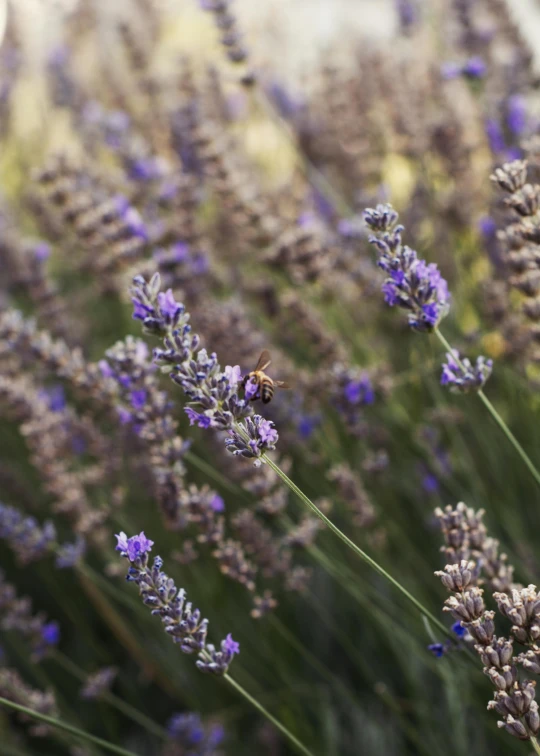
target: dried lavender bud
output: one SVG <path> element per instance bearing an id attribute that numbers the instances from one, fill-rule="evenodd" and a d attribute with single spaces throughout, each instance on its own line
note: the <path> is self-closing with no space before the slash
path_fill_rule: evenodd
<path id="1" fill-rule="evenodd" d="M 520 160 L 516 160 L 512 162 L 506 163 L 501 167 L 496 169 L 490 177 L 490 179 L 505 191 L 511 194 L 521 189 L 525 186 L 527 179 L 527 161 Z"/>
<path id="2" fill-rule="evenodd" d="M 259 466 L 262 462 L 261 456 L 268 451 L 274 450 L 278 439 L 278 434 L 272 421 L 265 420 L 261 415 L 255 415 L 252 417 L 247 417 L 243 423 L 238 424 L 238 426 L 229 430 L 229 438 L 225 440 L 225 446 L 232 454 L 255 460 L 254 462 L 255 466 Z"/>
<path id="3" fill-rule="evenodd" d="M 475 582 L 475 576 L 476 564 L 471 561 L 462 560 L 459 564 L 446 565 L 444 571 L 438 571 L 434 573 L 441 579 L 444 586 L 448 591 L 457 593 L 465 590 Z M 458 619 L 467 619 L 469 618 L 461 617 Z"/>
<path id="4" fill-rule="evenodd" d="M 516 657 L 516 661 L 519 663 L 528 671 L 538 675 L 540 674 L 540 648 L 534 643 L 530 649 Z"/>
<path id="5" fill-rule="evenodd" d="M 378 266 L 388 275 L 382 287 L 386 303 L 392 306 L 397 306 L 407 311 L 409 325 L 415 330 L 421 332 L 431 332 L 449 312 L 449 295 L 447 283 L 442 277 L 436 265 L 427 263 L 419 258 L 415 251 L 401 243 L 401 237 L 404 227 L 396 225 L 398 216 L 390 205 L 378 205 L 376 209 L 367 209 L 364 214 L 366 224 L 376 233 L 368 240 L 376 247 L 379 254 Z"/>
<path id="6" fill-rule="evenodd" d="M 250 613 L 253 618 L 259 619 L 271 612 L 277 607 L 278 603 L 273 596 L 271 591 L 267 590 L 262 596 L 255 596 L 253 600 L 253 608 Z"/>
<path id="7" fill-rule="evenodd" d="M 447 353 L 447 362 L 443 364 L 443 370 L 441 378 L 441 385 L 445 385 L 458 392 L 467 393 L 471 391 L 479 391 L 485 384 L 491 375 L 493 365 L 493 361 L 482 356 L 478 357 L 474 366 L 473 366 L 468 358 L 460 358 L 459 353 L 456 349 L 451 353 Z"/>
<path id="8" fill-rule="evenodd" d="M 118 668 L 109 666 L 102 668 L 93 674 L 88 676 L 79 693 L 80 697 L 86 700 L 97 700 L 105 693 L 109 692 L 114 681 L 118 674 Z"/>
<path id="9" fill-rule="evenodd" d="M 481 645 L 488 645 L 493 641 L 495 630 L 494 618 L 495 614 L 493 611 L 485 611 L 481 618 L 464 624 L 465 627 L 471 636 Z"/>
<path id="10" fill-rule="evenodd" d="M 501 669 L 510 663 L 513 653 L 513 641 L 502 637 L 493 637 L 489 644 L 478 644 L 475 648 L 481 660 L 485 667 L 493 667 L 497 669 Z"/>
<path id="11" fill-rule="evenodd" d="M 540 595 L 536 590 L 536 586 L 530 585 L 520 590 L 516 589 L 511 590 L 509 594 L 503 593 L 495 593 L 494 598 L 497 604 L 499 611 L 513 623 L 511 632 L 515 639 L 522 643 L 536 642 L 540 636 Z"/>
<path id="12" fill-rule="evenodd" d="M 494 694 L 494 700 L 489 702 L 487 710 L 494 710 L 504 719 L 498 722 L 498 726 L 504 728 L 510 734 L 523 740 L 529 740 L 530 734 L 524 723 L 518 720 L 525 717 L 525 722 L 533 725 L 532 731 L 535 735 L 538 729 L 537 724 L 538 709 L 535 699 L 535 683 L 530 681 L 519 682 L 515 681 L 507 690 L 500 690 Z"/>
<path id="13" fill-rule="evenodd" d="M 533 216 L 538 212 L 540 199 L 540 186 L 537 185 L 525 184 L 521 189 L 514 191 L 510 197 L 505 200 L 505 204 L 517 212 L 520 216 L 525 217 Z"/>
<path id="14" fill-rule="evenodd" d="M 474 587 L 464 592 L 450 597 L 445 602 L 444 611 L 450 611 L 455 619 L 469 623 L 481 618 L 485 610 L 485 606 L 482 598 L 483 590 Z M 458 565 L 450 565 L 449 568 L 456 568 Z"/>
<path id="15" fill-rule="evenodd" d="M 476 564 L 474 581 L 475 585 L 483 572 L 493 590 L 504 592 L 510 590 L 513 584 L 513 567 L 507 564 L 507 558 L 505 554 L 499 554 L 499 543 L 495 539 L 488 537 L 486 528 L 482 521 L 484 510 L 475 511 L 461 502 L 454 509 L 450 506 L 445 507 L 444 513 L 440 508 L 435 510 L 435 515 L 439 520 L 446 544 L 442 549 L 448 562 L 454 564 L 466 560 L 472 559 Z"/>
<path id="16" fill-rule="evenodd" d="M 123 532 L 116 536 L 117 542 L 116 550 L 131 562 L 126 579 L 137 584 L 143 603 L 150 608 L 152 614 L 161 618 L 165 630 L 185 654 L 198 653 L 197 667 L 202 671 L 224 676 L 233 658 L 240 650 L 239 644 L 234 641 L 230 634 L 222 641 L 220 650 L 216 650 L 213 645 L 207 644 L 208 620 L 202 618 L 200 611 L 193 608 L 191 602 L 187 602 L 187 598 L 184 589 L 178 589 L 173 580 L 162 571 L 163 560 L 158 556 L 154 558 L 152 568 L 148 568 L 148 555 L 154 543 L 146 537 L 144 532 L 129 538 Z"/>

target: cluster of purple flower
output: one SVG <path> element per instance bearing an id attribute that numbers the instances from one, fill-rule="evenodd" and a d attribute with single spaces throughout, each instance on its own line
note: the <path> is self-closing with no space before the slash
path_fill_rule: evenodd
<path id="1" fill-rule="evenodd" d="M 123 532 L 116 536 L 117 542 L 116 550 L 131 562 L 126 579 L 137 584 L 144 604 L 151 608 L 152 614 L 161 618 L 167 632 L 180 647 L 183 652 L 189 654 L 198 653 L 196 665 L 201 671 L 221 676 L 226 673 L 235 655 L 239 653 L 240 647 L 230 634 L 222 641 L 219 650 L 207 642 L 208 620 L 203 618 L 199 610 L 193 608 L 191 602 L 188 602 L 184 589 L 178 589 L 173 580 L 162 571 L 163 561 L 159 556 L 155 557 L 151 569 L 148 564 L 148 555 L 154 544 L 145 536 L 144 532 L 129 538 Z"/>
<path id="2" fill-rule="evenodd" d="M 482 389 L 492 373 L 493 365 L 493 361 L 482 356 L 478 357 L 474 366 L 468 358 L 460 357 L 458 350 L 454 350 L 446 354 L 447 360 L 443 365 L 443 369 L 441 377 L 441 384 L 449 386 L 453 390 L 465 393 Z"/>
<path id="3" fill-rule="evenodd" d="M 435 263 L 428 264 L 423 260 L 418 258 L 416 251 L 401 243 L 401 237 L 404 227 L 397 224 L 398 215 L 389 203 L 365 210 L 364 216 L 366 223 L 373 233 L 368 240 L 377 248 L 379 255 L 378 265 L 388 275 L 382 288 L 387 304 L 400 307 L 408 312 L 408 323 L 415 331 L 426 332 L 433 331 L 449 311 L 449 294 L 446 280 L 441 275 Z"/>
<path id="4" fill-rule="evenodd" d="M 471 79 L 482 79 L 485 75 L 487 70 L 487 66 L 484 60 L 479 56 L 473 56 L 463 63 L 447 62 L 441 66 L 441 74 L 443 78 L 448 80 L 455 79 L 461 76 Z"/>
<path id="5" fill-rule="evenodd" d="M 217 749 L 223 742 L 225 735 L 222 725 L 216 723 L 208 725 L 204 723 L 199 714 L 189 712 L 173 715 L 167 723 L 167 731 L 171 740 L 182 749 L 179 753 L 193 754 L 193 756 L 217 756 Z"/>
<path id="6" fill-rule="evenodd" d="M 30 644 L 33 661 L 40 661 L 57 646 L 60 638 L 59 626 L 57 622 L 48 620 L 42 613 L 34 614 L 32 610 L 32 601 L 27 597 L 19 598 L 14 586 L 4 580 L 4 575 L 0 570 L 0 629 L 7 631 L 15 631 Z"/>
<path id="7" fill-rule="evenodd" d="M 254 397 L 246 391 L 244 399 L 239 397 L 242 376 L 240 366 L 226 366 L 223 371 L 215 353 L 208 354 L 206 349 L 200 348 L 200 337 L 192 332 L 184 305 L 175 301 L 172 291 L 160 292 L 160 277 L 156 273 L 148 284 L 141 275 L 135 278 L 132 286 L 133 317 L 142 321 L 144 332 L 164 337 L 164 348 L 154 348 L 154 361 L 176 383 L 182 387 L 189 401 L 186 411 L 191 425 L 196 424 L 200 427 L 228 431 L 227 447 L 231 452 L 260 461 L 263 454 L 275 447 L 278 435 L 271 422 L 253 413 L 249 400 Z"/>

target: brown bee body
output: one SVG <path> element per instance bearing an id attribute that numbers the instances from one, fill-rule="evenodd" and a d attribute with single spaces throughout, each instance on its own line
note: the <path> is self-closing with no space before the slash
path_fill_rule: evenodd
<path id="1" fill-rule="evenodd" d="M 244 390 L 250 381 L 258 386 L 258 397 L 256 394 L 251 400 L 253 401 L 259 397 L 264 404 L 270 403 L 275 393 L 275 388 L 290 388 L 284 381 L 275 381 L 264 372 L 266 368 L 270 365 L 271 360 L 268 350 L 264 350 L 261 354 L 255 369 L 245 376 L 243 380 Z"/>

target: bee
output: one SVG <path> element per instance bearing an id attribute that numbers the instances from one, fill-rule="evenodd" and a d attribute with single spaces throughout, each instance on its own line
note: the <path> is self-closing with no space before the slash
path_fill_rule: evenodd
<path id="1" fill-rule="evenodd" d="M 253 401 L 259 397 L 265 405 L 270 402 L 274 395 L 275 388 L 280 388 L 287 389 L 291 387 L 284 381 L 276 381 L 272 379 L 264 372 L 272 362 L 268 350 L 263 350 L 256 365 L 255 369 L 245 376 L 243 380 L 243 386 L 245 391 L 247 386 L 250 381 L 257 386 L 257 393 L 250 399 Z"/>

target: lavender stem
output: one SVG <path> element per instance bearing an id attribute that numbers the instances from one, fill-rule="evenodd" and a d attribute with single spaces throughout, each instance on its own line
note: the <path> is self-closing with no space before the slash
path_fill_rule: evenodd
<path id="1" fill-rule="evenodd" d="M 490 401 L 485 395 L 481 388 L 477 393 L 479 397 L 503 432 L 515 449 L 531 473 L 539 487 L 540 485 L 540 473 L 524 449 Z M 439 340 L 450 354 L 455 354 L 455 352 L 447 340 L 438 328 L 434 328 L 434 332 Z M 462 366 L 459 358 L 453 357 L 461 368 Z"/>
<path id="2" fill-rule="evenodd" d="M 54 718 L 13 702 L 0 696 L 0 704 L 57 728 L 65 731 L 84 741 L 95 744 L 108 751 L 123 756 L 138 756 L 133 752 L 122 748 L 80 729 Z"/>
<path id="3" fill-rule="evenodd" d="M 441 632 L 451 637 L 448 628 L 439 620 L 403 586 L 372 558 L 343 533 L 304 493 L 267 455 L 263 453 L 263 459 L 276 473 L 283 481 L 308 507 L 327 527 L 364 561 L 373 569 L 393 585 L 421 614 L 432 622 Z"/>

